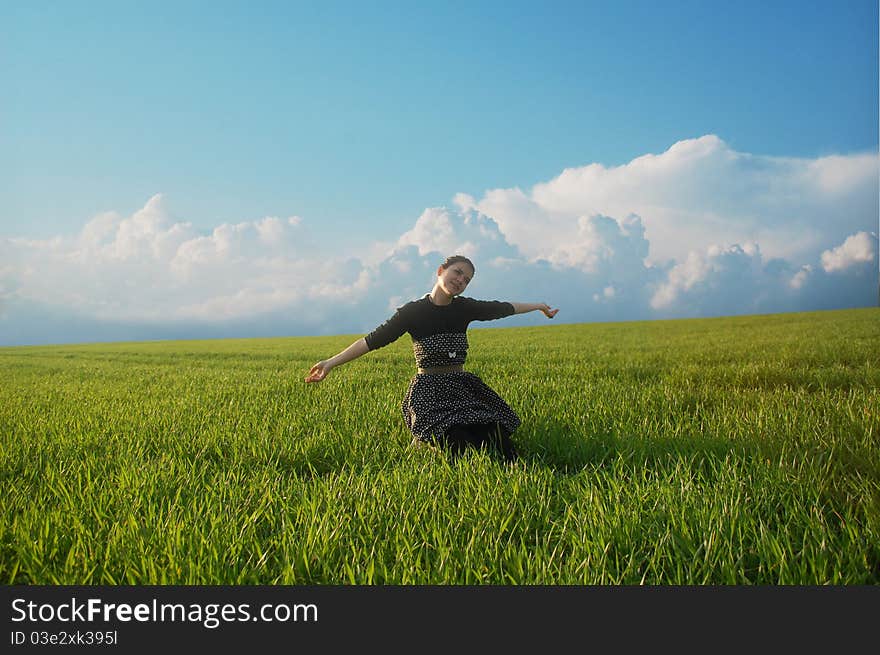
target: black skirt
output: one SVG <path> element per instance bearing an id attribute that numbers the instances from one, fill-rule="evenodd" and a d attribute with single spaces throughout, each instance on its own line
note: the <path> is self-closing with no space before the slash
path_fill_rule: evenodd
<path id="1" fill-rule="evenodd" d="M 421 441 L 432 443 L 441 442 L 450 426 L 457 425 L 499 423 L 510 435 L 520 426 L 520 419 L 502 398 L 476 375 L 465 371 L 436 373 L 418 373 L 412 379 L 401 407 L 405 422 L 413 435 Z"/>

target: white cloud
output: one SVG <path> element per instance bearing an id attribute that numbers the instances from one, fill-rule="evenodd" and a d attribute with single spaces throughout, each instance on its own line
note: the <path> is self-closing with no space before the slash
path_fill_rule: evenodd
<path id="1" fill-rule="evenodd" d="M 510 249 L 494 220 L 460 204 L 457 212 L 444 207 L 426 209 L 417 220 L 413 228 L 401 235 L 393 248 L 398 249 L 414 245 L 417 249 L 420 256 L 432 252 L 462 254 L 471 258 L 485 258 L 489 252 L 495 254 L 499 248 L 506 251 Z M 460 201 L 463 195 L 459 194 L 455 200 Z"/>
<path id="2" fill-rule="evenodd" d="M 736 244 L 726 247 L 712 246 L 703 253 L 692 251 L 683 263 L 675 265 L 669 272 L 666 280 L 659 287 L 651 298 L 651 307 L 658 310 L 677 309 L 677 313 L 688 315 L 694 314 L 715 313 L 717 305 L 722 304 L 734 310 L 727 313 L 744 313 L 751 309 L 761 298 L 771 280 L 764 269 L 761 252 L 755 244 Z"/>
<path id="3" fill-rule="evenodd" d="M 430 208 L 425 210 L 417 220 L 413 228 L 399 238 L 397 245 L 402 246 L 412 245 L 416 246 L 420 256 L 432 251 L 447 252 L 462 252 L 462 254 L 472 254 L 473 247 L 468 244 L 460 243 L 454 229 L 448 212 L 443 208 Z M 469 252 L 464 252 L 466 247 Z"/>
<path id="4" fill-rule="evenodd" d="M 650 303 L 659 316 L 704 316 L 759 313 L 876 305 L 878 276 L 877 236 L 860 233 L 847 239 L 841 247 L 823 254 L 823 267 L 805 263 L 798 267 L 782 259 L 766 260 L 757 244 L 734 244 L 727 247 L 712 246 L 703 252 L 692 251 L 682 263 L 673 265 L 662 283 L 657 286 Z M 828 268 L 829 260 L 840 268 Z"/>
<path id="5" fill-rule="evenodd" d="M 481 199 L 466 198 L 470 204 L 494 219 L 508 239 L 530 257 L 554 260 L 562 246 L 578 238 L 578 222 L 583 216 L 603 215 L 621 217 L 633 214 L 642 217 L 652 261 L 684 260 L 690 250 L 704 250 L 713 244 L 757 241 L 768 256 L 813 259 L 831 241 L 877 223 L 878 159 L 876 154 L 826 157 L 814 160 L 763 156 L 737 152 L 713 134 L 680 142 L 659 155 L 647 154 L 615 168 L 595 163 L 565 170 L 554 179 L 535 185 L 528 193 L 518 188 L 487 190 Z"/>
<path id="6" fill-rule="evenodd" d="M 877 259 L 878 239 L 876 234 L 862 231 L 850 236 L 845 240 L 843 244 L 833 249 L 824 251 L 821 256 L 822 267 L 828 273 L 846 270 L 863 263 L 869 263 Z"/>
<path id="7" fill-rule="evenodd" d="M 807 282 L 813 270 L 813 267 L 809 265 L 804 265 L 792 276 L 789 282 L 789 286 L 793 289 L 801 289 Z"/>
<path id="8" fill-rule="evenodd" d="M 299 217 L 284 219 L 274 217 L 217 226 L 209 235 L 198 235 L 189 223 L 173 221 L 161 196 L 157 194 L 129 218 L 106 212 L 95 217 L 74 238 L 57 238 L 47 241 L 5 240 L 6 249 L 14 252 L 18 265 L 1 276 L 4 290 L 15 282 L 16 298 L 52 307 L 65 307 L 81 315 L 107 320 L 132 321 L 223 320 L 276 310 L 309 296 L 343 297 L 359 273 L 343 261 L 333 259 L 311 262 L 302 256 L 309 238 L 303 234 Z"/>

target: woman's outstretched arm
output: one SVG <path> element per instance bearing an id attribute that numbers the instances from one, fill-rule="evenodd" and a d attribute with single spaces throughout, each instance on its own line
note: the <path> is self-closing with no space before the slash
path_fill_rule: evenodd
<path id="1" fill-rule="evenodd" d="M 348 362 L 368 352 L 369 349 L 367 344 L 365 338 L 360 338 L 345 349 L 329 359 L 320 361 L 313 366 L 304 380 L 308 383 L 315 382 L 319 382 L 325 378 L 330 372 L 335 367 Z"/>
<path id="2" fill-rule="evenodd" d="M 513 305 L 515 314 L 527 313 L 533 311 L 541 311 L 549 318 L 553 318 L 559 310 L 557 309 L 551 309 L 546 303 L 522 303 L 512 302 L 511 305 Z"/>

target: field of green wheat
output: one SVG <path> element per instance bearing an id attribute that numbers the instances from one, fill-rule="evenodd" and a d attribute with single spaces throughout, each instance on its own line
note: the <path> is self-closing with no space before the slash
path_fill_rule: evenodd
<path id="1" fill-rule="evenodd" d="M 478 451 L 451 463 L 442 453 L 412 447 L 399 407 L 414 366 L 409 337 L 334 370 L 322 384 L 303 383 L 310 365 L 341 350 L 358 336 L 0 348 L 0 472 L 0 580 L 5 584 L 513 584 L 617 585 L 880 584 L 880 309 L 871 309 L 691 320 L 471 329 L 468 365 L 515 408 L 523 422 L 514 437 L 522 457 L 512 465 Z"/>

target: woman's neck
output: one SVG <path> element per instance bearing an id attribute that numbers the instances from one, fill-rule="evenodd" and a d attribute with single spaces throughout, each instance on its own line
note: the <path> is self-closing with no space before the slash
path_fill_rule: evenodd
<path id="1" fill-rule="evenodd" d="M 452 304 L 453 297 L 447 293 L 439 284 L 436 284 L 428 296 L 431 303 L 440 306 Z"/>

